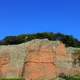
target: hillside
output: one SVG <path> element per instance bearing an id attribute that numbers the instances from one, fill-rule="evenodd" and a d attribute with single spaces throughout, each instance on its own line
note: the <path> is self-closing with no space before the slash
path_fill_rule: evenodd
<path id="1" fill-rule="evenodd" d="M 79 73 L 80 75 L 80 59 L 79 61 L 80 55 L 80 48 L 69 47 L 65 47 L 65 45 L 60 41 L 51 41 L 47 39 L 33 39 L 35 40 L 31 40 L 31 41 L 16 45 L 1 45 L 0 48 L 0 78 L 24 78 L 26 80 L 55 80 L 60 76 L 64 74 L 65 75 L 69 75 L 73 76 L 78 75 L 80 76 Z"/>

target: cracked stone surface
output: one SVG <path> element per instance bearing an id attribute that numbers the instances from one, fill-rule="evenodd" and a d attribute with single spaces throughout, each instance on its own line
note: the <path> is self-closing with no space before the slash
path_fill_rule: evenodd
<path id="1" fill-rule="evenodd" d="M 53 80 L 61 74 L 63 73 L 68 75 L 69 74 L 73 75 L 76 70 L 76 74 L 79 74 L 80 73 L 80 69 L 79 67 L 75 68 L 73 68 L 72 63 L 73 59 L 72 58 L 72 54 L 70 53 L 75 52 L 73 51 L 77 49 L 71 48 L 66 48 L 64 44 L 59 41 L 50 41 L 46 39 L 35 39 L 37 40 L 33 40 L 22 44 L 16 45 L 10 45 L 4 46 L 0 46 L 0 78 L 15 78 L 22 77 L 26 79 L 24 80 Z"/>

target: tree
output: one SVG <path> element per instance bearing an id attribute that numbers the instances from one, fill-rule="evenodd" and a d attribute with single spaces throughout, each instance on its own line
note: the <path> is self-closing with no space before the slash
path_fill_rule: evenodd
<path id="1" fill-rule="evenodd" d="M 18 44 L 29 41 L 35 39 L 42 39 L 46 38 L 53 41 L 56 40 L 62 41 L 67 47 L 69 46 L 76 47 L 80 47 L 80 41 L 75 38 L 72 36 L 66 35 L 59 33 L 55 33 L 49 32 L 51 33 L 47 32 L 45 32 L 41 33 L 29 34 L 24 34 L 16 36 L 8 36 L 3 39 L 3 41 L 2 39 L 0 43 L 1 45 L 4 44 Z"/>

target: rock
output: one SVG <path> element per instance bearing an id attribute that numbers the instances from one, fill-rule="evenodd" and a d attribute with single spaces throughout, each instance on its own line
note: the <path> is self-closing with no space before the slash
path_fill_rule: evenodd
<path id="1" fill-rule="evenodd" d="M 15 77 L 17 78 L 22 77 L 26 79 L 24 80 L 54 80 L 61 74 L 71 75 L 75 73 L 73 72 L 76 70 L 76 74 L 78 74 L 80 70 L 77 66 L 77 71 L 76 69 L 74 69 L 72 64 L 73 60 L 72 56 L 73 48 L 66 48 L 64 44 L 62 42 L 58 41 L 50 41 L 46 39 L 35 39 L 37 40 L 33 40 L 29 42 L 17 45 L 0 46 L 0 78 L 15 78 Z"/>

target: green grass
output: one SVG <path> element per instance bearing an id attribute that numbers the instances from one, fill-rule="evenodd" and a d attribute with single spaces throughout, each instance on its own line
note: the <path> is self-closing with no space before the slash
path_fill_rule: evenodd
<path id="1" fill-rule="evenodd" d="M 26 79 L 20 78 L 0 78 L 0 80 L 24 80 Z"/>
<path id="2" fill-rule="evenodd" d="M 67 80 L 80 80 L 80 76 L 65 76 L 61 77 L 62 79 Z"/>

